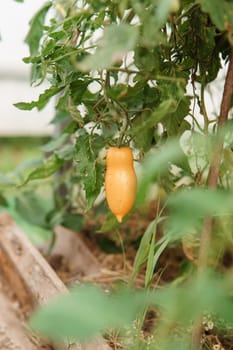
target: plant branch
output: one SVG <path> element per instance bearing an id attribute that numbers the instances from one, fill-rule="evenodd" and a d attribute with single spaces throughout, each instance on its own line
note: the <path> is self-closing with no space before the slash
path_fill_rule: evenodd
<path id="1" fill-rule="evenodd" d="M 223 139 L 222 134 L 220 129 L 224 126 L 228 119 L 228 115 L 231 105 L 231 99 L 233 92 L 233 48 L 231 51 L 229 64 L 225 82 L 224 88 L 219 117 L 217 122 L 218 126 L 216 147 L 213 153 L 212 163 L 211 163 L 208 176 L 207 182 L 208 188 L 216 189 L 218 182 L 219 175 L 221 163 L 223 148 Z M 200 270 L 201 270 L 206 266 L 207 262 L 207 254 L 210 238 L 212 226 L 209 221 L 213 221 L 207 218 L 204 225 L 204 228 L 201 240 L 201 243 L 199 255 L 199 261 L 198 265 Z"/>
<path id="2" fill-rule="evenodd" d="M 202 82 L 201 87 L 201 97 L 200 106 L 201 112 L 203 116 L 204 120 L 204 130 L 206 134 L 208 134 L 208 130 L 209 120 L 206 108 L 204 92 L 205 90 L 205 86 L 204 82 Z"/>
<path id="3" fill-rule="evenodd" d="M 230 59 L 227 75 L 226 77 L 224 89 L 219 118 L 218 119 L 218 130 L 225 125 L 226 121 L 227 122 L 229 110 L 231 105 L 231 99 L 233 91 L 233 50 L 232 48 Z M 215 154 L 214 155 L 212 164 L 211 164 L 209 173 L 208 178 L 208 186 L 212 188 L 216 188 L 218 180 L 221 162 L 221 155 L 223 148 L 223 142 L 221 134 L 220 134 L 218 138 L 218 140 Z"/>
<path id="4" fill-rule="evenodd" d="M 209 171 L 207 182 L 208 187 L 212 189 L 216 189 L 218 184 L 223 148 L 223 137 L 221 132 L 221 128 L 225 125 L 228 119 L 228 116 L 231 105 L 231 100 L 233 92 L 233 49 L 231 49 L 229 64 L 225 81 L 219 116 L 217 123 L 218 128 L 217 133 L 217 141 Z M 208 256 L 209 248 L 211 241 L 211 237 L 213 225 L 213 217 L 207 216 L 204 221 L 200 245 L 198 260 L 198 275 L 201 276 L 206 267 L 208 263 Z M 201 331 L 201 320 L 197 320 L 193 330 L 193 344 L 194 348 L 200 347 Z"/>

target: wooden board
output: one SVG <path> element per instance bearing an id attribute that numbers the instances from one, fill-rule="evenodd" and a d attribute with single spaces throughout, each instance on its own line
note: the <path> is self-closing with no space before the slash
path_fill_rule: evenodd
<path id="1" fill-rule="evenodd" d="M 15 223 L 7 213 L 0 213 L 0 266 L 7 280 L 11 290 L 13 290 L 19 301 L 26 311 L 26 316 L 28 316 L 35 307 L 44 305 L 56 295 L 60 294 L 69 293 L 64 283 L 59 278 L 55 272 L 39 252 L 32 244 L 20 228 Z M 106 350 L 111 349 L 102 338 L 99 338 L 91 343 L 81 346 L 78 344 L 65 344 L 53 345 L 54 349 L 85 350 Z M 28 350 L 26 346 L 24 350 Z"/>
<path id="2" fill-rule="evenodd" d="M 31 350 L 38 350 L 38 343 L 34 342 L 32 338 L 31 339 L 26 328 L 20 320 L 16 317 L 15 311 L 10 302 L 3 294 L 0 294 L 0 311 L 1 309 L 0 318 L 0 349 L 3 350 L 26 350 L 24 349 Z"/>

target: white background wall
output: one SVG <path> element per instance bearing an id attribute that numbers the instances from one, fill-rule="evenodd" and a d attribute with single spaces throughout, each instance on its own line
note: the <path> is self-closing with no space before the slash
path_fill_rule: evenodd
<path id="1" fill-rule="evenodd" d="M 38 98 L 39 93 L 45 89 L 44 85 L 36 88 L 30 86 L 30 67 L 23 62 L 22 58 L 29 55 L 29 51 L 27 46 L 24 41 L 29 28 L 29 22 L 31 18 L 35 13 L 45 2 L 45 0 L 25 0 L 24 3 L 18 3 L 13 0 L 6 0 L 1 2 L 0 21 L 0 33 L 1 37 L 0 46 L 0 135 L 39 135 L 51 133 L 53 129 L 49 122 L 53 116 L 53 103 L 40 112 L 35 109 L 31 111 L 21 111 L 14 107 L 13 103 L 24 101 L 30 101 Z"/>

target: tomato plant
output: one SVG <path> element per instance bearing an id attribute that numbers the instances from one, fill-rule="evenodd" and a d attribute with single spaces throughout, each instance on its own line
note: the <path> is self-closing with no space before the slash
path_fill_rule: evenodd
<path id="1" fill-rule="evenodd" d="M 232 246 L 232 189 L 233 185 L 232 166 L 232 140 L 233 42 L 233 2 L 229 0 L 182 0 L 178 1 L 164 0 L 118 0 L 61 1 L 47 1 L 32 19 L 26 40 L 31 56 L 24 58 L 24 62 L 31 65 L 31 84 L 38 84 L 46 80 L 50 85 L 36 100 L 16 103 L 16 107 L 26 111 L 35 108 L 41 110 L 52 98 L 55 102 L 55 115 L 52 122 L 59 128 L 59 137 L 45 145 L 46 156 L 43 164 L 33 169 L 25 179 L 24 184 L 56 174 L 55 193 L 55 206 L 48 216 L 51 226 L 63 221 L 64 216 L 84 215 L 103 200 L 101 196 L 104 183 L 106 149 L 132 149 L 134 157 L 138 164 L 137 169 L 139 181 L 135 209 L 150 199 L 157 200 L 160 205 L 142 238 L 134 261 L 133 278 L 146 263 L 145 287 L 149 289 L 158 260 L 166 247 L 178 242 L 182 243 L 186 256 L 191 257 L 196 278 L 184 287 L 176 281 L 179 286 L 177 290 L 172 286 L 161 293 L 160 297 L 152 296 L 149 303 L 162 305 L 165 309 L 165 314 L 171 321 L 161 326 L 158 331 L 163 349 L 171 347 L 171 341 L 188 350 L 191 337 L 186 334 L 181 343 L 171 337 L 170 331 L 178 318 L 182 323 L 194 319 L 193 346 L 198 348 L 200 341 L 200 315 L 205 307 L 232 322 L 227 310 L 230 304 L 227 294 L 227 282 L 206 273 L 207 266 L 216 267 L 223 257 L 224 248 Z M 129 193 L 129 187 L 125 187 L 122 194 L 128 199 L 127 208 L 118 213 L 111 201 L 111 195 L 118 196 L 120 190 L 107 169 L 106 182 L 106 192 L 109 205 L 120 221 L 133 205 L 135 188 L 135 179 Z M 120 297 L 134 308 L 137 295 L 131 298 Z M 196 302 L 202 307 L 193 309 L 191 300 L 196 295 Z M 158 227 L 162 221 L 163 234 L 157 238 Z M 110 320 L 116 309 L 109 307 Z M 97 331 L 105 331 L 106 323 L 101 327 Z M 74 326 L 72 336 L 79 334 Z M 216 288 L 216 294 L 212 296 L 211 288 Z M 216 306 L 221 301 L 223 306 L 221 310 Z M 165 195 L 165 201 L 160 196 L 161 190 Z M 105 308 L 109 304 L 101 299 Z M 90 295 L 100 296 L 91 290 Z M 193 256 L 196 247 L 198 257 Z M 157 184 L 157 193 L 152 187 Z M 183 275 L 180 283 L 187 278 Z"/>

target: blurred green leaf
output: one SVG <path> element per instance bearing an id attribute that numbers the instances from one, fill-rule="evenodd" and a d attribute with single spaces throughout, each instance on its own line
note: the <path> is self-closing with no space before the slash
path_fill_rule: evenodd
<path id="1" fill-rule="evenodd" d="M 185 283 L 179 286 L 169 286 L 159 290 L 149 296 L 150 301 L 155 305 L 159 306 L 166 317 L 176 322 L 187 326 L 187 324 L 199 318 L 205 312 L 214 315 L 223 319 L 230 324 L 233 324 L 233 316 L 230 311 L 233 306 L 233 301 L 230 296 L 230 291 L 224 278 L 213 273 L 207 271 L 201 276 L 195 276 Z"/>
<path id="2" fill-rule="evenodd" d="M 51 229 L 41 227 L 30 223 L 22 217 L 21 217 L 17 211 L 9 210 L 8 211 L 15 221 L 27 235 L 31 242 L 35 244 L 35 245 L 39 245 L 49 241 L 51 238 L 53 234 Z"/>
<path id="3" fill-rule="evenodd" d="M 72 290 L 70 294 L 54 299 L 46 308 L 37 311 L 30 322 L 33 329 L 48 335 L 53 339 L 64 339 L 67 337 L 74 340 L 85 341 L 94 337 L 106 331 L 110 328 L 114 328 L 123 327 L 131 324 L 135 317 L 137 312 L 141 305 L 137 303 L 137 298 L 132 298 L 132 294 L 128 291 L 122 291 L 110 296 L 105 292 L 98 288 L 90 285 L 88 285 Z"/>
<path id="4" fill-rule="evenodd" d="M 189 112 L 191 99 L 190 96 L 185 96 L 177 103 L 176 107 L 172 112 L 168 111 L 168 112 L 164 117 L 162 121 L 163 125 L 164 125 L 169 136 L 176 136 L 182 135 L 184 131 L 190 129 L 191 127 L 191 123 L 190 125 L 187 121 L 186 124 L 184 118 L 188 116 Z"/>
<path id="5" fill-rule="evenodd" d="M 158 23 L 158 27 L 164 24 L 165 20 L 166 21 L 169 14 L 169 12 L 171 12 L 172 1 L 170 0 L 159 0 L 157 1 L 156 18 Z"/>
<path id="6" fill-rule="evenodd" d="M 31 171 L 25 180 L 20 186 L 22 186 L 26 185 L 29 181 L 41 179 L 44 179 L 51 176 L 52 175 L 59 169 L 60 169 L 63 164 L 63 161 L 56 156 L 51 156 L 51 157 L 45 160 L 43 164 L 37 167 Z"/>
<path id="7" fill-rule="evenodd" d="M 25 41 L 28 45 L 30 50 L 30 54 L 33 56 L 37 54 L 39 49 L 40 41 L 43 34 L 44 28 L 44 23 L 46 15 L 48 11 L 52 5 L 51 1 L 45 3 L 42 7 L 33 17 L 30 22 L 30 29 L 25 39 Z"/>
<path id="8" fill-rule="evenodd" d="M 47 143 L 46 144 L 41 146 L 40 149 L 45 152 L 49 152 L 53 151 L 59 147 L 64 144 L 64 143 L 67 139 L 68 138 L 68 134 L 63 133 L 63 134 L 56 138 L 51 140 Z"/>
<path id="9" fill-rule="evenodd" d="M 226 30 L 228 26 L 229 27 L 233 27 L 233 7 L 231 3 L 227 1 L 224 0 L 220 2 L 221 1 L 215 0 L 197 0 L 196 2 L 200 3 L 202 10 L 210 15 L 211 19 L 215 25 L 216 25 L 219 30 Z"/>
<path id="10" fill-rule="evenodd" d="M 190 232 L 190 230 L 198 226 L 207 215 L 213 216 L 232 215 L 233 209 L 233 197 L 231 192 L 201 188 L 192 188 L 179 191 L 170 195 L 167 202 L 170 211 L 170 215 L 168 219 L 168 226 L 171 230 L 171 239 L 175 240 Z"/>
<path id="11" fill-rule="evenodd" d="M 70 121 L 71 119 L 70 115 L 66 112 L 60 111 L 61 110 L 56 110 L 56 112 L 53 118 L 50 122 L 50 124 L 58 124 L 62 122 Z"/>
<path id="12" fill-rule="evenodd" d="M 62 225 L 68 228 L 69 229 L 76 231 L 78 231 L 82 229 L 84 223 L 84 219 L 83 215 L 77 213 L 75 214 L 65 214 L 63 217 L 62 221 Z"/>
<path id="13" fill-rule="evenodd" d="M 36 312 L 32 318 L 30 323 L 33 329 L 53 339 L 69 339 L 82 341 L 91 340 L 99 334 L 114 329 L 122 329 L 130 326 L 135 318 L 144 310 L 151 305 L 160 309 L 160 329 L 163 333 L 164 327 L 177 324 L 185 326 L 191 324 L 203 314 L 203 311 L 223 318 L 229 325 L 233 324 L 233 315 L 231 311 L 233 306 L 232 298 L 230 298 L 229 288 L 225 280 L 221 277 L 208 272 L 199 277 L 195 276 L 190 280 L 178 286 L 165 286 L 161 288 L 148 291 L 143 291 L 122 289 L 115 293 L 108 294 L 100 289 L 90 285 L 82 286 L 72 290 L 70 294 L 56 298 L 50 304 Z"/>
<path id="14" fill-rule="evenodd" d="M 52 205 L 50 206 L 51 203 L 49 203 L 48 198 L 44 199 L 42 197 L 35 193 L 29 192 L 25 192 L 20 195 L 16 196 L 15 201 L 15 209 L 17 212 L 24 220 L 33 225 L 42 227 L 47 228 L 46 216 L 48 212 L 52 209 Z"/>
<path id="15" fill-rule="evenodd" d="M 105 233 L 109 232 L 113 230 L 119 226 L 119 222 L 118 224 L 116 217 L 110 212 L 108 212 L 107 216 L 104 222 L 98 232 L 101 233 Z"/>
<path id="16" fill-rule="evenodd" d="M 0 207 L 7 207 L 8 205 L 8 203 L 5 197 L 0 193 Z"/>
<path id="17" fill-rule="evenodd" d="M 162 175 L 166 171 L 168 171 L 170 165 L 175 162 L 184 158 L 184 154 L 182 150 L 178 141 L 173 139 L 172 139 L 159 148 L 154 150 L 147 156 L 142 164 L 142 169 L 139 175 L 139 179 L 138 192 L 137 199 L 138 203 L 142 203 L 144 201 L 150 186 L 150 185 L 156 181 L 157 177 Z"/>
<path id="18" fill-rule="evenodd" d="M 13 181 L 8 176 L 4 176 L 6 175 L 0 173 L 0 189 L 1 187 L 3 188 L 14 186 L 17 184 Z"/>
<path id="19" fill-rule="evenodd" d="M 189 340 L 187 339 L 187 335 L 183 334 L 182 334 L 180 335 L 179 335 L 178 339 L 174 339 L 173 337 L 166 337 L 166 340 L 165 338 L 158 344 L 160 349 L 163 350 L 172 350 L 170 349 L 177 350 L 189 350 L 191 349 L 191 345 Z"/>
<path id="20" fill-rule="evenodd" d="M 30 240 L 35 244 L 41 244 L 47 242 L 52 237 L 52 233 L 51 229 L 46 228 L 35 225 L 27 221 L 27 219 L 21 216 L 18 211 L 16 207 L 16 200 L 14 197 L 10 197 L 9 199 L 8 197 L 8 207 L 3 210 L 5 210 L 10 214 L 15 221 L 27 235 Z"/>
<path id="21" fill-rule="evenodd" d="M 95 53 L 89 56 L 78 65 L 80 69 L 86 71 L 94 69 L 101 69 L 108 68 L 112 65 L 121 61 L 124 56 L 131 50 L 133 49 L 136 43 L 138 35 L 138 30 L 135 26 L 131 26 L 127 24 L 110 24 L 104 31 L 103 38 L 99 41 L 98 46 Z"/>
<path id="22" fill-rule="evenodd" d="M 39 158 L 35 159 L 31 159 L 21 163 L 20 165 L 16 167 L 16 169 L 10 173 L 14 178 L 14 176 L 18 177 L 22 177 L 20 176 L 27 171 L 32 171 L 28 169 L 34 168 L 42 164 L 43 164 L 43 162 L 42 158 Z"/>
<path id="23" fill-rule="evenodd" d="M 60 91 L 61 91 L 62 87 L 57 87 L 51 86 L 51 87 L 47 89 L 42 93 L 39 96 L 38 100 L 29 102 L 19 102 L 14 104 L 15 107 L 21 110 L 32 110 L 33 108 L 37 108 L 39 111 L 43 109 L 47 104 L 49 102 L 50 98 L 54 96 Z"/>
<path id="24" fill-rule="evenodd" d="M 175 111 L 177 106 L 177 102 L 173 99 L 169 99 L 162 102 L 161 103 L 157 108 L 156 106 L 156 110 L 149 115 L 147 113 L 147 118 L 144 119 L 138 126 L 134 124 L 134 129 L 129 131 L 130 134 L 136 134 L 137 137 L 139 133 L 144 132 L 148 129 L 157 125 L 162 119 L 166 117 L 168 113 Z"/>
<path id="25" fill-rule="evenodd" d="M 72 144 L 67 144 L 63 146 L 62 145 L 61 149 L 55 151 L 55 153 L 59 159 L 67 161 L 69 160 L 73 160 L 75 151 L 75 146 Z"/>

